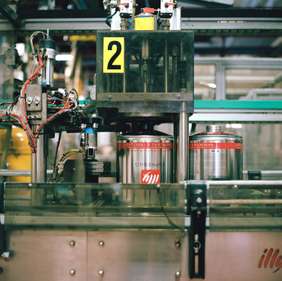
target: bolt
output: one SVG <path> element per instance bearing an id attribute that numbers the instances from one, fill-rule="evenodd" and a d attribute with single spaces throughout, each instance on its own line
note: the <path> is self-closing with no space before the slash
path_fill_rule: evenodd
<path id="1" fill-rule="evenodd" d="M 6 251 L 4 252 L 0 255 L 0 257 L 2 257 L 5 261 L 9 261 L 13 254 L 14 253 L 10 251 Z"/>
<path id="2" fill-rule="evenodd" d="M 34 102 L 37 106 L 40 102 L 40 98 L 39 97 L 36 97 L 34 98 Z"/>
<path id="3" fill-rule="evenodd" d="M 201 197 L 197 197 L 196 201 L 199 205 L 200 203 L 201 205 L 202 201 Z"/>
<path id="4" fill-rule="evenodd" d="M 102 269 L 101 268 L 98 272 L 99 275 L 102 276 L 104 275 L 104 270 Z"/>
<path id="5" fill-rule="evenodd" d="M 181 246 L 181 241 L 180 240 L 176 240 L 175 242 L 175 246 L 176 248 L 180 248 Z"/>
<path id="6" fill-rule="evenodd" d="M 74 269 L 70 269 L 69 271 L 69 275 L 74 276 L 76 274 L 76 270 Z"/>
<path id="7" fill-rule="evenodd" d="M 175 277 L 178 278 L 181 276 L 181 272 L 180 271 L 176 271 L 178 272 L 175 272 Z"/>
<path id="8" fill-rule="evenodd" d="M 98 244 L 99 244 L 99 246 L 103 247 L 105 244 L 106 243 L 102 240 L 100 240 Z"/>
<path id="9" fill-rule="evenodd" d="M 27 97 L 26 101 L 28 105 L 32 104 L 33 100 L 33 98 L 31 97 Z"/>
<path id="10" fill-rule="evenodd" d="M 73 240 L 71 240 L 70 242 L 69 240 L 69 245 L 70 247 L 74 247 L 76 244 L 77 243 Z"/>

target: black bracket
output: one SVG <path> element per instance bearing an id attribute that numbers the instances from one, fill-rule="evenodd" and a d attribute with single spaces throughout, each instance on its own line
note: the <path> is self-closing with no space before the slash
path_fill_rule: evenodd
<path id="1" fill-rule="evenodd" d="M 248 180 L 260 180 L 262 179 L 262 175 L 261 171 L 248 171 Z"/>
<path id="2" fill-rule="evenodd" d="M 206 185 L 189 185 L 187 192 L 188 197 L 187 204 L 188 202 L 187 210 L 191 220 L 190 222 L 189 235 L 189 245 L 188 243 L 189 251 L 189 275 L 191 279 L 197 278 L 198 279 L 205 279 L 205 251 L 206 229 L 207 203 L 207 190 Z"/>
<path id="3" fill-rule="evenodd" d="M 0 221 L 0 256 L 5 251 L 6 247 L 6 241 L 5 228 L 4 223 L 3 225 Z M 4 184 L 2 181 L 0 184 L 0 216 L 4 211 Z"/>

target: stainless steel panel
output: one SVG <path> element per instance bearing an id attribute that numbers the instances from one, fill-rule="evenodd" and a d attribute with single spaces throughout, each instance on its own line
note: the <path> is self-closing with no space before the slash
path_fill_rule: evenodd
<path id="1" fill-rule="evenodd" d="M 6 261 L 0 258 L 0 265 L 3 269 L 3 273 L 0 276 L 0 281 L 87 281 L 87 268 L 86 264 L 87 260 L 87 237 L 86 232 L 78 231 L 63 231 L 21 230 L 11 232 L 9 240 L 9 248 L 14 254 L 10 260 Z"/>
<path id="2" fill-rule="evenodd" d="M 88 271 L 89 273 L 88 280 L 124 281 L 171 281 L 175 280 L 175 273 L 180 270 L 180 260 L 181 256 L 180 248 L 177 248 L 176 243 L 182 235 L 180 232 L 170 231 L 140 231 L 139 230 L 126 232 L 88 232 Z M 101 275 L 102 270 L 103 274 Z"/>
<path id="3" fill-rule="evenodd" d="M 206 281 L 282 281 L 282 233 L 280 232 L 273 233 L 255 232 L 211 232 L 207 234 L 206 249 Z M 265 249 L 280 249 L 280 267 L 281 269 L 276 272 L 277 267 L 273 266 L 273 268 L 270 267 L 270 261 L 265 268 L 259 268 L 259 262 L 265 250 Z M 187 276 L 187 251 L 185 251 L 187 245 L 186 243 L 183 247 L 182 273 L 180 281 L 185 281 L 190 280 Z"/>
<path id="4" fill-rule="evenodd" d="M 124 231 L 100 231 L 38 230 L 11 231 L 9 242 L 10 248 L 14 253 L 14 257 L 7 261 L 0 257 L 0 266 L 4 271 L 0 275 L 0 281 L 63 281 L 67 280 L 88 281 L 104 280 L 111 281 L 188 281 L 187 238 L 183 241 L 183 234 L 177 231 L 138 230 Z M 206 281 L 282 281 L 282 232 L 208 232 L 206 246 Z M 273 249 L 272 260 L 275 251 L 280 250 L 271 269 L 271 262 L 263 260 L 263 266 L 259 267 L 260 260 L 266 249 Z"/>

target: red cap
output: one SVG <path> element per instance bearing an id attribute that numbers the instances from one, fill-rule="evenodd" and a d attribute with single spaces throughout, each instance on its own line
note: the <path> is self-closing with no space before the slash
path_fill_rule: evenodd
<path id="1" fill-rule="evenodd" d="M 143 8 L 143 12 L 146 13 L 154 14 L 157 10 L 153 8 L 148 7 L 144 7 L 146 8 Z"/>

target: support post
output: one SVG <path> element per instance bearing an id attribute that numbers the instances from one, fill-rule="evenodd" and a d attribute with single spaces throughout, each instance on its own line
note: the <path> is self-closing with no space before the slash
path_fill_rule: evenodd
<path id="1" fill-rule="evenodd" d="M 189 160 L 188 150 L 189 132 L 188 128 L 189 116 L 187 112 L 186 111 L 186 105 L 184 101 L 182 104 L 182 109 L 180 113 L 179 114 L 179 130 L 178 149 L 177 166 L 178 178 L 178 182 L 183 182 L 183 181 L 188 179 L 188 158 Z"/>

